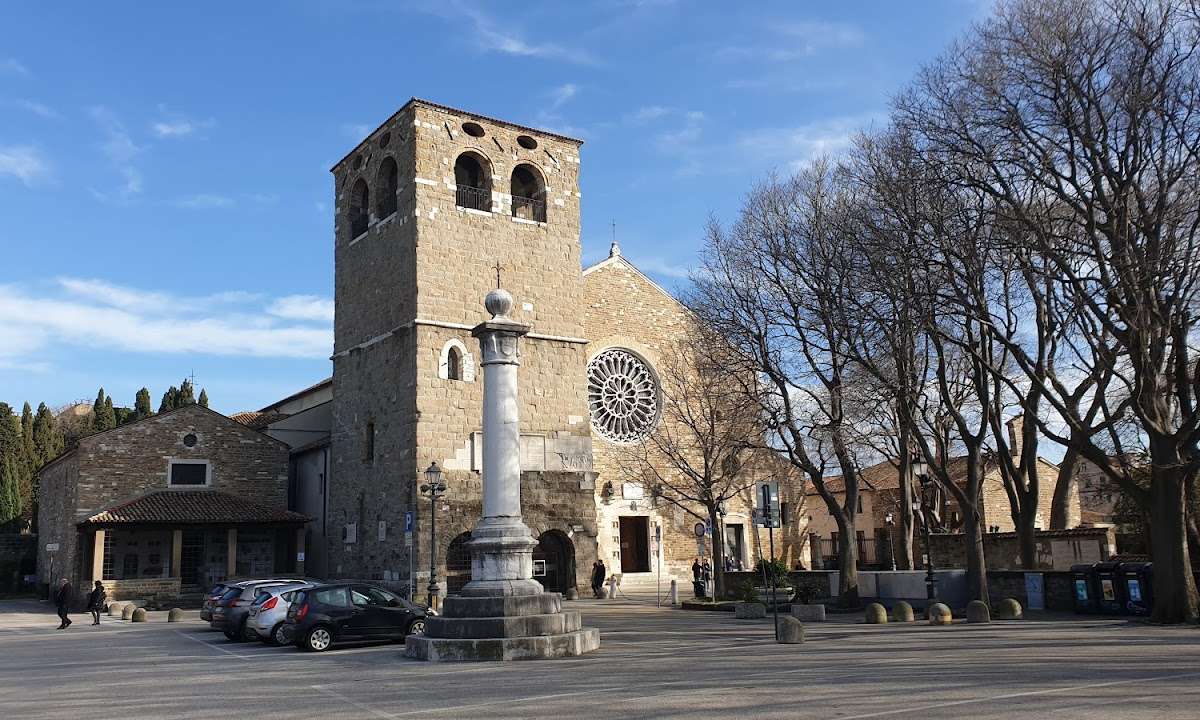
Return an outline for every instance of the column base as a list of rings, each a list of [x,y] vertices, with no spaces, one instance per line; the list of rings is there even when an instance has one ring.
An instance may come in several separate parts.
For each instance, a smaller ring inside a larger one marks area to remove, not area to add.
[[[463,587],[461,595],[474,597],[535,595],[544,592],[542,585],[532,579],[533,568],[532,552],[538,543],[520,517],[488,517],[481,520],[472,531],[472,538],[468,544],[472,557],[472,580]]]

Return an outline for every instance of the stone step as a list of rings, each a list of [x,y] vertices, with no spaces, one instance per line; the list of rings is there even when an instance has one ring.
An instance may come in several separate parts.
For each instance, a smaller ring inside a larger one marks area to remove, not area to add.
[[[562,602],[561,595],[557,593],[541,593],[537,595],[484,597],[448,596],[443,600],[442,616],[448,618],[489,618],[555,614],[562,611]]]
[[[406,640],[405,653],[407,657],[434,662],[477,661],[495,661],[547,659],[581,655],[598,649],[600,644],[599,630],[595,628],[583,628],[576,631],[553,635],[484,639],[454,639],[423,636],[409,636]]]
[[[580,630],[582,626],[580,613],[572,611],[562,613],[508,617],[482,618],[460,618],[430,617],[426,619],[426,636],[435,638],[472,639],[523,637],[563,634]]]

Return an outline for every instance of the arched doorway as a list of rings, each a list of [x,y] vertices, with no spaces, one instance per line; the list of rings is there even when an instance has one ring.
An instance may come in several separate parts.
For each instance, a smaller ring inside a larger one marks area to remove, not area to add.
[[[558,530],[548,530],[540,535],[538,544],[533,551],[534,571],[534,579],[540,582],[546,591],[563,593],[576,586],[574,546],[566,534]]]
[[[461,590],[471,579],[471,560],[470,551],[467,544],[471,537],[470,532],[464,532],[454,538],[447,547],[445,569],[448,595],[458,594]]]

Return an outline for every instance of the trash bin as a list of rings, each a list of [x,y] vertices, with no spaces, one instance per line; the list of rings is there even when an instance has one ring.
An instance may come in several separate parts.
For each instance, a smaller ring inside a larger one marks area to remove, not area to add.
[[[1098,612],[1097,593],[1094,579],[1093,566],[1089,564],[1080,564],[1071,567],[1072,580],[1075,612],[1082,614],[1093,614]]]
[[[1152,564],[1144,562],[1122,563],[1119,569],[1119,573],[1127,611],[1134,615],[1150,615],[1153,605],[1153,583]]]
[[[1110,562],[1096,563],[1093,567],[1097,593],[1097,601],[1099,612],[1109,614],[1127,614],[1126,601],[1120,570],[1120,563]]]

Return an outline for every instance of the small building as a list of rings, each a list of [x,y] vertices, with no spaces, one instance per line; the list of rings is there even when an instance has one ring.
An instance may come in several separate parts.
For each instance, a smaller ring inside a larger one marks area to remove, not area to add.
[[[39,547],[39,580],[47,584],[66,576],[81,594],[97,579],[104,581],[109,598],[173,598],[198,592],[228,577],[304,572],[304,529],[309,517],[288,510],[288,447],[282,442],[197,404],[165,412],[81,439],[77,447],[40,468]]]

